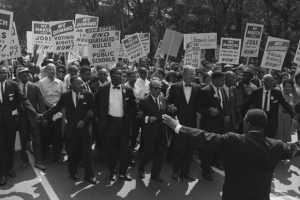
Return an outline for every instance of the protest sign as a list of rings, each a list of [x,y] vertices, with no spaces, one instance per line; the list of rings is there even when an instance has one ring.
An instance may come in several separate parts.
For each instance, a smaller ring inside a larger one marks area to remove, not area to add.
[[[10,28],[12,27],[13,17],[13,12],[11,12],[4,10],[0,10],[0,57],[2,54],[5,55],[9,54],[9,48],[7,48],[10,44],[10,37],[11,33]]]
[[[188,43],[195,41],[199,42],[201,50],[202,49],[216,49],[217,47],[217,33],[197,33],[193,34],[184,34],[184,49],[185,49]]]
[[[264,53],[261,64],[261,67],[269,69],[280,70],[281,70],[285,57],[287,51],[289,46],[289,41],[283,39],[272,37],[269,36],[267,41]]]
[[[183,39],[183,34],[169,29],[166,29],[163,40],[162,45],[160,52],[164,54],[167,54],[167,56],[166,63],[167,61],[169,56],[177,57],[178,51],[180,47],[181,43]]]
[[[219,61],[220,63],[231,64],[239,64],[240,51],[241,47],[241,39],[229,38],[221,38],[220,50],[219,55]]]
[[[300,41],[299,41],[295,55],[293,62],[297,64],[298,65],[300,65]]]
[[[245,32],[244,36],[243,45],[241,53],[241,56],[246,57],[258,57],[259,49],[261,41],[261,39],[263,31],[263,25],[257,24],[247,23]]]
[[[74,61],[80,61],[81,60],[81,56],[79,52],[80,51],[72,51],[68,54],[68,58],[67,62],[70,63]]]
[[[119,58],[127,58],[127,56],[124,45],[121,43],[120,42],[119,51]]]
[[[150,53],[150,33],[139,33],[139,36],[140,40],[142,43],[144,50],[147,54]]]
[[[122,42],[124,46],[128,57],[127,57],[130,62],[132,62],[141,58],[145,56],[145,52],[144,51],[143,46],[139,38],[139,35],[137,34],[135,34],[123,39]]]
[[[73,51],[74,47],[74,21],[72,20],[67,20],[65,21],[54,21],[50,22],[51,31],[53,44],[53,51],[57,53],[62,52],[68,52]]]
[[[26,31],[27,46],[27,52],[29,53],[33,53],[33,36],[32,31]]]
[[[15,22],[14,21],[11,25],[11,34],[9,38],[10,38],[10,44],[4,48],[8,48],[8,53],[4,54],[3,52],[0,60],[16,58],[21,57],[21,51],[19,43],[19,41],[15,24]]]
[[[94,28],[86,29],[86,32],[88,40],[88,45],[89,59],[91,63],[91,65],[106,64],[110,64],[114,63],[118,61],[119,52],[118,51],[120,43],[120,31],[105,31],[108,29],[101,27],[97,28]]]
[[[32,24],[33,42],[33,46],[38,45],[39,47],[43,47],[43,50],[47,52],[51,52],[52,50],[52,36],[51,32],[50,23],[48,22],[43,22],[33,21]]]
[[[78,49],[82,47],[87,45],[87,39],[85,30],[88,28],[94,28],[98,27],[99,17],[97,17],[85,15],[76,14],[75,17],[75,40],[74,38],[75,44],[75,48]]]
[[[184,65],[191,65],[195,67],[195,68],[199,68],[203,59],[205,52],[200,47],[200,42],[195,42],[195,41],[187,44],[187,49],[186,47],[185,54]]]

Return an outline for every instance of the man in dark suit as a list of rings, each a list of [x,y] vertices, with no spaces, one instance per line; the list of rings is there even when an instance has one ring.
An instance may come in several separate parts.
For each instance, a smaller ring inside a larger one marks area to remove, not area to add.
[[[212,75],[212,83],[208,85],[201,89],[201,95],[199,104],[199,110],[201,114],[201,129],[208,131],[213,132],[220,134],[224,134],[224,117],[229,118],[225,115],[228,114],[228,110],[225,106],[224,101],[224,91],[223,87],[224,83],[224,72],[214,72]],[[220,155],[217,154],[208,149],[201,149],[201,158],[202,176],[206,179],[212,181],[213,179],[212,175],[213,171],[212,170],[211,165],[215,165],[219,168],[223,169],[220,162]]]
[[[119,177],[127,181],[131,181],[131,177],[127,173],[129,159],[131,126],[131,121],[132,117],[135,117],[136,109],[136,101],[132,89],[121,85],[122,77],[122,71],[118,68],[114,68],[110,70],[111,83],[100,87],[96,93],[95,97],[96,105],[96,114],[98,126],[97,131],[98,142],[97,146],[100,146],[106,154],[106,161],[111,174],[110,175],[110,180],[115,181],[117,177],[117,165],[119,161]]]
[[[273,88],[275,82],[273,78],[270,74],[268,74],[263,77],[263,88],[259,88],[255,90],[253,90],[251,94],[248,98],[243,105],[244,110],[248,110],[250,108],[257,108],[261,109],[265,111],[268,117],[268,122],[265,133],[267,137],[273,138],[277,132],[278,122],[278,118],[279,104],[281,104],[288,113],[294,118],[295,114],[293,110],[291,105],[287,103],[282,94],[279,90]]]
[[[7,181],[7,176],[12,177],[17,176],[13,170],[15,149],[16,129],[18,126],[18,110],[22,109],[28,111],[34,118],[38,115],[35,110],[27,99],[23,94],[20,89],[17,83],[11,80],[7,80],[8,74],[8,69],[4,66],[0,66],[0,162],[1,160],[0,169],[0,185],[5,185]]]
[[[67,121],[65,129],[66,145],[68,156],[68,168],[71,178],[75,181],[79,180],[77,169],[81,157],[82,161],[85,171],[85,180],[95,185],[97,181],[94,176],[92,163],[91,148],[92,141],[89,132],[89,128],[93,113],[94,107],[94,97],[92,93],[86,90],[83,90],[83,80],[78,76],[74,76],[70,78],[71,87],[72,89],[62,94],[57,104],[51,108],[45,113],[43,115],[44,118],[49,118],[62,109],[65,108],[66,112],[66,121]]]
[[[109,83],[108,77],[108,73],[106,69],[107,68],[104,68],[100,69],[97,73],[97,81],[93,82],[91,85],[91,89],[94,94],[96,93],[100,86],[101,86],[105,85]]]
[[[46,169],[44,165],[42,165],[41,146],[40,129],[40,125],[29,113],[24,110],[20,112],[20,128],[21,148],[22,146],[21,153],[21,157],[23,162],[22,167],[24,168],[28,167],[29,161],[26,149],[30,135],[32,139],[33,153],[35,160],[35,167],[44,170]],[[24,67],[18,68],[19,86],[25,97],[27,97],[29,101],[37,113],[43,113],[45,110],[45,106],[43,97],[39,88],[37,85],[29,81],[30,76],[29,73],[30,73],[28,69]]]
[[[83,82],[84,88],[84,89],[90,91],[88,92],[92,92],[90,84],[91,74],[91,68],[87,66],[82,66],[79,70],[79,75],[82,79],[84,83]]]
[[[179,135],[184,134],[190,135],[194,137],[202,147],[222,152],[224,157],[225,171],[225,180],[223,187],[222,200],[270,200],[269,196],[271,189],[272,178],[276,165],[280,160],[291,159],[297,155],[299,155],[300,149],[300,141],[291,144],[265,137],[264,133],[264,129],[267,123],[267,117],[264,111],[257,109],[253,109],[248,111],[244,119],[244,134],[229,133],[222,135],[208,132],[203,130],[186,127],[179,124],[179,122],[168,116],[163,116],[164,122],[172,128],[178,130]]]
[[[235,86],[237,79],[237,77],[235,73],[231,71],[227,71],[226,73],[225,71],[225,83],[223,89],[224,87],[224,104],[227,109],[227,114],[224,118],[224,132],[234,132],[237,130],[242,119],[241,118],[240,110],[237,104],[238,99],[237,90]]]
[[[193,83],[196,73],[194,67],[190,66],[185,66],[183,69],[183,81],[175,84],[171,85],[168,96],[167,101],[170,106],[168,111],[176,115],[181,123],[187,126],[196,127],[197,125],[197,117],[196,113],[198,109],[199,100],[200,86],[194,83]],[[194,143],[193,139],[185,135],[175,135],[173,139],[174,148],[174,152],[173,179],[178,181],[181,176],[189,180],[193,181],[195,179],[189,175],[190,162],[191,162],[194,150]]]
[[[139,104],[139,108],[142,114],[140,116],[142,124],[143,143],[144,145],[143,149],[143,153],[139,167],[139,178],[145,178],[145,167],[152,157],[153,159],[153,164],[151,172],[151,179],[160,182],[165,182],[160,176],[160,172],[162,168],[163,161],[167,143],[166,127],[163,123],[162,119],[162,115],[165,114],[167,106],[166,101],[160,94],[162,85],[161,81],[158,79],[154,79],[150,81],[150,95],[141,100]]]

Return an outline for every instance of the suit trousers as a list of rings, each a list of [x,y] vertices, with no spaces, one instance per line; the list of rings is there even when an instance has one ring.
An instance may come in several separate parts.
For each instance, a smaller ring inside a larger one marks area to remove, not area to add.
[[[127,171],[129,158],[130,146],[130,137],[128,132],[126,126],[124,118],[114,117],[108,116],[108,120],[106,129],[104,135],[103,139],[106,160],[108,167],[111,173],[113,173],[116,171],[118,162],[119,162],[119,174],[125,174]]]
[[[47,150],[49,145],[53,145],[53,152],[54,160],[56,160],[59,158],[60,152],[62,145],[62,123],[62,119],[57,119],[56,121],[52,121],[52,119],[48,119],[48,121],[47,125],[41,128],[42,132],[41,130],[42,152],[43,154],[47,153]]]
[[[7,171],[12,169],[14,164],[15,147],[16,133],[16,129],[17,125],[14,124],[12,120],[12,124],[8,124],[10,123],[5,120],[0,118],[0,141],[1,139],[0,146],[1,151],[0,154],[1,154],[0,159],[1,163],[0,166],[0,175],[3,176],[5,175]],[[16,116],[14,117],[18,117],[20,116]]]
[[[154,177],[158,177],[162,168],[162,166],[166,150],[166,146],[167,142],[165,133],[161,132],[160,132],[156,134],[152,132],[149,133],[154,135],[145,135],[145,132],[144,135],[144,140],[143,145],[144,143],[143,155],[139,166],[139,170],[144,170],[145,167],[148,162],[153,158],[153,164],[151,172],[151,176]]]
[[[33,149],[33,153],[35,160],[36,163],[41,163],[42,158],[41,153],[41,146],[40,127],[38,123],[34,128],[31,124],[27,113],[21,113],[20,116],[20,130],[21,148],[21,158],[23,162],[27,162],[29,161],[28,156],[26,151],[27,146],[27,142],[31,135]]]
[[[94,175],[93,171],[92,154],[92,148],[91,150],[92,141],[88,131],[89,130],[83,131],[79,129],[73,129],[75,130],[71,135],[71,136],[66,138],[66,148],[68,155],[68,168],[70,175],[73,175],[77,173],[77,168],[79,163],[81,159],[85,170],[85,176],[88,177],[93,177]]]
[[[189,137],[182,134],[180,135],[175,135],[173,139],[174,139],[174,147],[173,152],[174,150],[173,157],[173,173],[179,173],[179,171],[181,175],[187,175],[189,174],[190,164],[191,163],[194,151],[194,148],[195,144],[188,138]]]

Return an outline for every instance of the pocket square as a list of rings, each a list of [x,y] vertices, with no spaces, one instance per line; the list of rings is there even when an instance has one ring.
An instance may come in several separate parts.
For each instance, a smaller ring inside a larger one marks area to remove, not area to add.
[[[273,100],[273,103],[277,103],[278,101],[279,100],[275,100],[274,102]]]
[[[14,94],[8,94],[9,97],[14,96]]]
[[[84,102],[83,102],[84,105],[88,103]]]
[[[125,100],[129,100],[131,98],[125,98]]]

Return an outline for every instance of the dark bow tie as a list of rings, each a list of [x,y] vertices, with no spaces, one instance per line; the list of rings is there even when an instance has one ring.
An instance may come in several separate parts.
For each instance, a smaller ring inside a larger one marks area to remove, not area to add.
[[[120,89],[120,86],[113,86],[113,89]]]
[[[185,87],[192,87],[192,84],[185,84]]]

